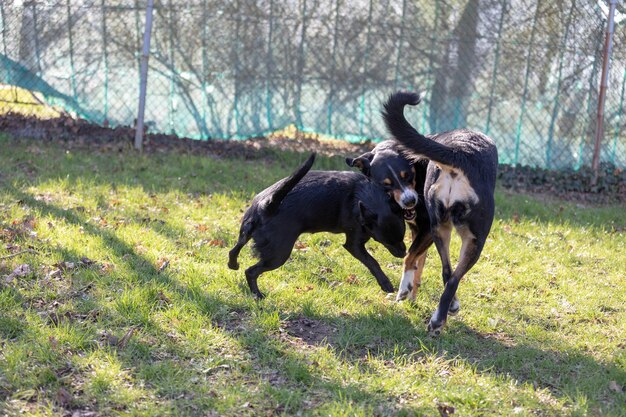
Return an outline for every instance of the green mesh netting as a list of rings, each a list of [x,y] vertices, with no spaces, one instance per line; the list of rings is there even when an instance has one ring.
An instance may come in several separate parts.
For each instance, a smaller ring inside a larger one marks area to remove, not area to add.
[[[580,167],[591,162],[606,19],[606,3],[586,0],[541,1],[470,0],[445,2],[348,0],[178,1],[155,1],[146,113],[148,131],[170,133],[199,139],[240,138],[264,134],[293,124],[300,129],[350,140],[381,139],[387,136],[380,116],[381,103],[394,89],[424,90],[424,101],[406,115],[423,132],[435,132],[462,126],[486,131],[497,142],[501,161],[553,168]],[[0,3],[0,82],[42,93],[50,102],[94,122],[111,125],[133,125],[137,112],[140,55],[146,7],[145,0],[81,0],[31,1],[6,0]],[[626,120],[623,114],[626,74],[626,34],[623,7],[619,5],[605,114],[605,134],[600,160],[626,167]]]

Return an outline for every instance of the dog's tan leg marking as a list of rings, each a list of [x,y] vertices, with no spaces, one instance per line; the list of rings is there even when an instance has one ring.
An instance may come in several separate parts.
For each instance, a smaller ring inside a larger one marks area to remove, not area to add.
[[[403,261],[403,273],[398,292],[396,297],[396,301],[400,301],[404,300],[412,294],[414,294],[415,288],[415,283],[417,279],[421,284],[421,274],[423,267],[419,268],[419,264],[418,259],[420,254],[414,246],[415,241],[418,237],[417,229],[411,228],[411,235],[413,243]],[[415,300],[415,296],[413,295],[411,299]]]
[[[421,276],[423,268],[423,260],[420,268],[420,256],[424,261],[426,252],[433,242],[432,235],[429,229],[421,230],[411,228],[413,240],[404,261],[404,270],[399,290],[396,297],[396,301],[400,301],[406,299],[414,288],[414,282],[421,282]]]
[[[409,294],[412,290],[412,285],[416,271],[416,264],[417,252],[411,251],[411,247],[408,252],[403,261],[403,273],[400,284],[398,292],[396,297],[396,301],[401,301],[406,299]],[[415,230],[411,227],[411,233],[412,241],[416,240],[416,234]]]
[[[419,287],[421,286],[422,276],[423,271],[427,255],[427,252],[424,252],[423,254],[417,257],[417,263],[415,272],[413,278],[413,286],[408,297],[411,301],[415,301]]]

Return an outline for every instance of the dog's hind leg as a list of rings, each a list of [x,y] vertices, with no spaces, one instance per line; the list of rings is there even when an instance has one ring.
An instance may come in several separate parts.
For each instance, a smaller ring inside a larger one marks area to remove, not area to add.
[[[255,294],[258,299],[262,299],[265,297],[261,292],[258,287],[257,280],[261,273],[268,271],[276,268],[270,267],[265,261],[261,261],[245,270],[245,274],[247,282],[252,293]]]
[[[377,261],[368,253],[365,247],[365,243],[348,236],[344,245],[343,245],[346,250],[365,265],[375,277],[382,290],[388,293],[393,293],[395,290],[392,284],[386,275],[385,275]]]
[[[263,299],[264,296],[259,289],[257,284],[257,280],[261,273],[276,269],[283,265],[288,260],[298,235],[293,236],[282,236],[281,240],[277,239],[263,247],[257,247],[261,261],[245,270],[246,279],[250,289],[259,299]]]
[[[236,244],[229,252],[229,256],[228,267],[234,270],[238,270],[239,266],[237,259],[239,254],[241,250],[247,243],[251,237],[251,230],[253,227],[251,223],[247,222],[241,226],[238,240]]]
[[[458,265],[452,273],[447,281],[444,276],[445,287],[438,306],[429,323],[428,329],[431,334],[438,335],[446,321],[448,313],[455,307],[457,312],[460,305],[456,296],[456,292],[460,281],[463,277],[479,259],[484,241],[483,239],[477,239],[467,226],[457,228],[462,241],[461,250]]]
[[[404,267],[403,274],[398,292],[396,296],[396,301],[402,301],[408,297],[412,300],[415,300],[418,288],[421,284],[421,278],[425,262],[427,250],[431,245],[433,241],[428,227],[420,229],[414,237],[407,255],[404,259]]]
[[[442,268],[442,277],[444,285],[444,292],[452,275],[452,271],[450,261],[449,248],[451,237],[452,223],[450,222],[439,224],[434,224],[431,226],[432,232],[432,238],[434,242],[441,260]],[[429,331],[432,333],[439,334],[441,328],[445,322],[448,308],[446,308],[446,317],[443,318],[443,321],[433,321],[438,312],[436,312],[433,316],[429,325]],[[433,328],[433,322],[436,326]]]

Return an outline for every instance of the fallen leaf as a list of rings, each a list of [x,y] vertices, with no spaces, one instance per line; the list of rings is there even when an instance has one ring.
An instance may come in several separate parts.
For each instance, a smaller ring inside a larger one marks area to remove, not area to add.
[[[196,230],[200,231],[201,232],[206,232],[209,228],[209,227],[203,224],[199,224],[195,226]]]
[[[89,410],[76,410],[72,412],[72,417],[94,417],[98,415],[97,412]]]
[[[350,274],[346,279],[346,281],[350,284],[358,284],[359,282],[358,277],[354,274]]]
[[[167,258],[160,258],[157,262],[157,264],[158,272],[162,272],[164,270],[169,266],[170,262]]]
[[[53,266],[63,271],[71,270],[75,268],[76,264],[73,262],[60,261],[52,265]]]
[[[58,346],[58,341],[53,336],[49,336],[49,341],[51,346],[53,350],[56,350]]]
[[[221,239],[213,239],[208,242],[209,246],[220,247],[225,247],[225,241]]]
[[[296,250],[303,251],[304,251],[308,250],[308,246],[306,243],[299,241],[297,241],[294,246]]]
[[[135,327],[131,327],[118,343],[117,345],[119,349],[124,349],[136,331],[137,330]]]
[[[72,395],[63,387],[60,387],[56,395],[56,402],[63,407],[68,406],[66,405],[72,404],[71,403],[73,399]]]
[[[198,241],[193,243],[193,246],[198,248],[203,246],[210,242],[209,241],[205,239],[202,239]]]
[[[161,301],[167,304],[171,304],[171,299],[165,295],[162,291],[159,291],[158,296],[159,301]]]
[[[108,262],[104,262],[103,264],[102,262],[101,269],[100,267],[101,272],[107,273],[113,270],[114,268],[114,264]]]
[[[94,264],[96,262],[86,257],[81,257],[80,262],[81,263],[84,265],[88,266]]]
[[[32,272],[30,265],[26,264],[21,264],[16,267],[11,274],[10,274],[6,277],[6,281],[9,282],[13,280],[15,278],[21,278],[30,275]]]
[[[53,269],[53,270],[47,273],[46,275],[46,279],[61,279],[62,277],[62,273],[60,269]]]
[[[226,364],[222,364],[211,368],[209,368],[203,371],[206,375],[210,375],[215,373],[221,370],[226,370],[230,369],[230,365]]]
[[[452,406],[445,404],[441,403],[437,403],[437,407],[441,417],[447,417],[455,413],[455,408]]]
[[[116,336],[105,331],[105,332],[102,333],[101,337],[103,341],[107,344],[111,346],[117,346],[119,342],[119,338]]]
[[[609,389],[614,392],[618,393],[622,393],[623,391],[623,390],[622,386],[617,383],[617,382],[613,380],[609,382]]]

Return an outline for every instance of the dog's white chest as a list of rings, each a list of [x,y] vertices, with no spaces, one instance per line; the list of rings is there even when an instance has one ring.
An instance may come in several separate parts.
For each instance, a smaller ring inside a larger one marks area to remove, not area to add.
[[[435,183],[430,187],[430,193],[433,193],[436,199],[440,201],[447,209],[457,202],[475,204],[480,200],[471,185],[468,179],[462,171],[457,168],[437,164],[441,172]]]

